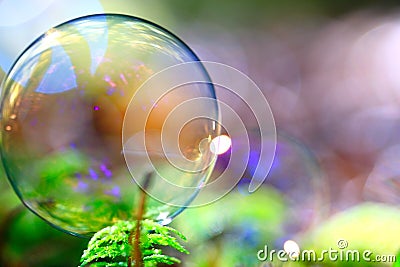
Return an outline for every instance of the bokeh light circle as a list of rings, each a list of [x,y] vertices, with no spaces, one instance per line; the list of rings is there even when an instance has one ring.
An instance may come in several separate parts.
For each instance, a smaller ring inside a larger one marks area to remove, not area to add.
[[[198,86],[196,90],[178,90],[179,94],[158,103],[158,112],[147,126],[137,125],[138,120],[124,121],[127,106],[136,91],[152,74],[179,63],[199,61],[193,52],[181,41],[171,33],[152,23],[130,16],[110,14],[88,16],[69,21],[49,30],[28,47],[15,63],[2,84],[1,125],[1,156],[9,179],[14,189],[26,206],[55,227],[77,235],[88,235],[120,219],[132,219],[135,215],[141,192],[132,179],[124,160],[121,139],[123,121],[125,128],[144,127],[150,131],[162,124],[164,110],[175,106],[180,101],[202,96],[215,100],[215,94],[210,84]],[[167,222],[181,211],[182,207],[171,206],[149,198],[145,217]],[[197,137],[217,133],[218,129],[207,128],[210,123],[199,122],[186,130],[184,144],[189,147]],[[154,100],[153,92],[150,88],[136,108],[142,109],[150,101]],[[194,71],[205,80],[208,76],[201,63],[197,63]],[[219,109],[214,103],[204,108],[216,117]],[[191,201],[175,195],[183,201]],[[152,179],[150,186],[158,181]],[[185,178],[176,176],[177,180]]]

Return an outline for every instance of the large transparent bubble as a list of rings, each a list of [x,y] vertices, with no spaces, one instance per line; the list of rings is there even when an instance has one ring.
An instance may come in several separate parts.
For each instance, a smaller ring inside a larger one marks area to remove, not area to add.
[[[136,216],[142,193],[129,172],[124,157],[122,140],[122,126],[128,129],[146,128],[148,143],[144,151],[137,148],[142,146],[135,143],[135,136],[127,136],[129,150],[127,156],[142,176],[149,177],[149,188],[158,182],[157,169],[176,184],[191,187],[188,194],[165,193],[174,205],[151,199],[147,200],[145,216],[167,222],[182,210],[195,196],[199,187],[206,181],[214,166],[214,157],[206,151],[210,147],[206,144],[219,133],[212,120],[199,118],[182,125],[177,137],[171,136],[177,129],[173,129],[167,140],[177,141],[181,151],[174,150],[169,158],[159,156],[160,142],[158,133],[173,108],[183,102],[199,96],[215,100],[214,88],[208,83],[182,86],[163,99],[153,99],[151,87],[143,95],[143,101],[136,101],[136,110],[146,109],[146,105],[154,105],[154,110],[146,122],[146,126],[138,125],[134,116],[124,121],[125,112],[132,97],[141,85],[152,75],[168,67],[181,63],[199,60],[186,45],[170,33],[158,26],[137,18],[121,15],[93,15],[73,20],[51,29],[29,46],[16,62],[2,84],[1,131],[2,146],[1,155],[9,179],[16,192],[27,207],[54,226],[76,235],[88,235],[120,219],[131,219]],[[166,163],[176,155],[185,158],[185,170],[193,175],[176,176],[175,165]],[[217,105],[210,100],[207,105],[195,107],[216,118],[218,113]],[[142,163],[143,157],[155,158],[155,169],[148,169]],[[199,61],[195,73],[207,80],[208,75]],[[162,149],[167,150],[170,145],[167,141]]]

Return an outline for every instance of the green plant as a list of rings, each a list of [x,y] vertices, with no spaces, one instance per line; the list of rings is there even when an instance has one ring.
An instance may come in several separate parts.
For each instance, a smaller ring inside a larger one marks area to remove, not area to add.
[[[147,219],[143,221],[143,215],[145,212],[146,193],[143,189],[138,207],[135,221],[120,221],[113,225],[105,228],[96,233],[89,242],[88,247],[84,252],[81,258],[81,266],[111,267],[115,266],[136,267],[156,267],[159,262],[168,265],[181,262],[177,258],[163,254],[162,247],[170,247],[180,252],[188,254],[189,253],[178,241],[177,237],[186,241],[186,237],[178,231],[170,227],[162,225],[152,220]],[[151,182],[152,172],[145,177],[145,183],[143,188],[147,188]]]
[[[105,266],[109,267],[116,266],[140,266],[132,256],[134,252],[133,245],[129,242],[131,233],[136,229],[137,222],[121,221],[114,225],[103,229],[96,233],[89,242],[88,247],[84,252],[81,259],[81,266],[97,266],[95,267]],[[172,234],[185,241],[187,239],[179,232],[171,227],[165,226],[151,220],[145,220],[141,222],[140,241],[140,250],[144,267],[150,267],[157,266],[158,263],[171,264],[178,263],[181,261],[173,256],[164,255],[162,247],[171,247],[182,253],[189,253],[178,241]]]

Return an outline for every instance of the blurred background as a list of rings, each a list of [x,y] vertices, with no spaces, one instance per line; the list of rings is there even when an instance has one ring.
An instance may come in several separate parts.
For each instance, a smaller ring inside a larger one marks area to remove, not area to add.
[[[261,189],[252,194],[247,194],[247,183],[255,166],[249,164],[243,180],[228,196],[206,207],[187,210],[177,217],[172,225],[187,235],[190,255],[183,258],[182,266],[285,266],[314,265],[312,262],[299,263],[259,262],[256,253],[266,245],[272,249],[283,249],[286,240],[293,240],[303,249],[323,250],[337,247],[337,240],[345,239],[351,249],[369,249],[376,255],[396,255],[400,250],[400,83],[400,5],[397,1],[260,1],[182,1],[74,0],[20,1],[2,0],[0,4],[0,76],[4,76],[18,56],[34,39],[51,27],[73,18],[94,13],[109,12],[129,14],[152,21],[175,33],[194,50],[200,59],[220,62],[234,67],[248,75],[260,88],[268,100],[275,118],[278,136],[276,156],[269,176]],[[22,207],[2,171],[0,182],[0,266],[76,266],[87,241],[55,230]],[[361,263],[326,261],[317,266],[353,266]],[[216,169],[223,169],[228,158],[221,155]],[[363,266],[392,266],[393,263],[364,263]]]

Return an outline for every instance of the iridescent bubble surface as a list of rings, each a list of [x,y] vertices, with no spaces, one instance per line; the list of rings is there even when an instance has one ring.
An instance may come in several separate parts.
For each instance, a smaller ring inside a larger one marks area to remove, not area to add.
[[[120,219],[134,218],[141,192],[129,173],[122,151],[122,123],[126,127],[143,127],[135,125],[135,120],[124,121],[125,112],[132,97],[141,84],[153,74],[176,64],[198,60],[191,50],[177,38],[157,25],[132,17],[120,15],[93,15],[70,21],[51,29],[33,43],[17,60],[2,85],[1,134],[2,141],[1,154],[8,177],[16,192],[27,207],[54,226],[74,234],[88,235]],[[213,87],[207,84],[184,87],[173,96],[158,101],[157,108],[145,127],[150,133],[162,126],[165,119],[165,110],[170,110],[181,102],[196,97],[215,99]],[[218,134],[209,120],[200,120],[187,126],[179,136],[182,147],[181,154],[190,159],[190,151],[198,151],[199,140]],[[149,199],[145,216],[155,219],[169,221],[184,208],[170,205]],[[190,182],[181,180],[188,177],[174,177],[174,183],[197,186],[207,179],[214,166],[209,156],[207,162],[192,161],[184,167],[198,169],[201,164],[209,166],[190,178]],[[174,173],[174,166],[163,163],[164,158],[157,158],[157,162],[162,165],[164,174]],[[209,113],[218,114],[217,105],[211,104],[197,109],[205,109]],[[149,89],[142,105],[156,102],[152,97],[152,93]],[[166,192],[173,197],[186,198],[187,203],[196,193],[185,196],[173,195],[173,192]],[[198,63],[197,73],[209,77],[202,65]],[[133,155],[140,169],[140,158],[147,153]],[[151,184],[157,183],[157,179],[152,179]]]

